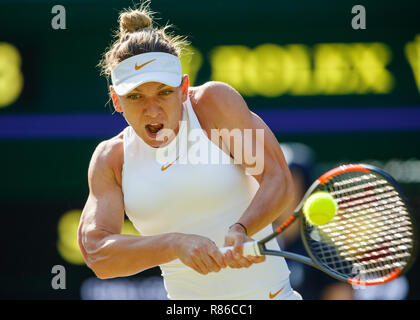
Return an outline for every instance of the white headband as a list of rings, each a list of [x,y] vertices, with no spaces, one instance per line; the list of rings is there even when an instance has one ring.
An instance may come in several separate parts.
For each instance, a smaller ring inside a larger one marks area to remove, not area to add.
[[[180,85],[182,81],[182,66],[179,57],[168,53],[158,52],[150,52],[137,55],[124,60],[111,72],[111,76],[113,87],[116,93],[121,96],[125,95],[141,84],[148,82],[159,82],[174,87],[176,87]]]

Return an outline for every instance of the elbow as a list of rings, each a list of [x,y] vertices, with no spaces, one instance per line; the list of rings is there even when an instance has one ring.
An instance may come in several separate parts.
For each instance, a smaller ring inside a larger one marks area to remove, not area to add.
[[[96,277],[103,280],[105,279],[109,279],[114,278],[117,276],[109,272],[109,268],[106,266],[106,262],[101,262],[97,260],[93,257],[89,257],[89,263],[90,264],[86,263],[88,267],[92,270]]]
[[[116,277],[112,275],[108,272],[106,272],[106,268],[104,268],[104,263],[99,261],[98,260],[94,255],[91,255],[87,257],[86,262],[87,266],[92,270],[96,277],[103,280],[104,279],[108,279]]]
[[[102,280],[108,279],[115,278],[115,276],[109,274],[103,273],[98,269],[97,268],[95,269],[91,268],[91,269],[94,273],[96,277]]]
[[[95,230],[88,231],[83,228],[83,226],[79,226],[78,233],[78,243],[84,260],[86,264],[94,273],[99,279],[106,279],[113,278],[113,276],[106,272],[104,265],[106,261],[101,251],[101,247],[100,243],[104,236],[102,232]]]

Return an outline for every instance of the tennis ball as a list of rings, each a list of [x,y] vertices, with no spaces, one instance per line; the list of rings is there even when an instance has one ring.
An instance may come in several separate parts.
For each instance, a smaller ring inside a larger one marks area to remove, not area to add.
[[[313,194],[306,200],[303,208],[303,212],[306,218],[310,224],[315,225],[322,225],[328,223],[335,215],[337,211],[337,205],[333,197],[327,192],[321,192],[321,191]]]

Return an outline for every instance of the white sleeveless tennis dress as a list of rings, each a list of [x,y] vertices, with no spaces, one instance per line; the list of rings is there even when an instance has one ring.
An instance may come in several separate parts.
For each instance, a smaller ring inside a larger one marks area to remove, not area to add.
[[[229,227],[237,221],[249,205],[259,186],[256,180],[251,176],[246,175],[243,168],[234,164],[230,157],[208,139],[199,122],[189,99],[183,104],[183,117],[178,134],[166,147],[154,148],[144,142],[129,125],[124,130],[124,162],[122,172],[122,186],[126,214],[141,235],[146,236],[175,232],[205,236],[214,241],[218,247],[223,247],[224,239]],[[160,266],[169,299],[199,299],[203,300],[218,299],[267,299],[276,296],[272,299],[301,299],[300,295],[291,289],[289,282],[289,271],[284,258],[268,257],[265,262],[252,265],[248,268],[234,269],[228,267],[217,273],[202,275],[185,265],[178,259]],[[268,226],[252,237],[259,240],[272,232],[272,226]],[[276,241],[271,241],[267,247],[279,250]]]

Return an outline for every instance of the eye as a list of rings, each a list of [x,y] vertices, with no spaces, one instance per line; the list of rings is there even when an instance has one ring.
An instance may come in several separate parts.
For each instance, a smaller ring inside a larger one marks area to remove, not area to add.
[[[130,94],[126,96],[128,97],[127,98],[131,100],[137,100],[143,97],[141,96],[143,95],[137,94]]]
[[[170,90],[164,90],[160,92],[159,91],[159,95],[164,95],[165,96],[170,94],[174,91]]]

